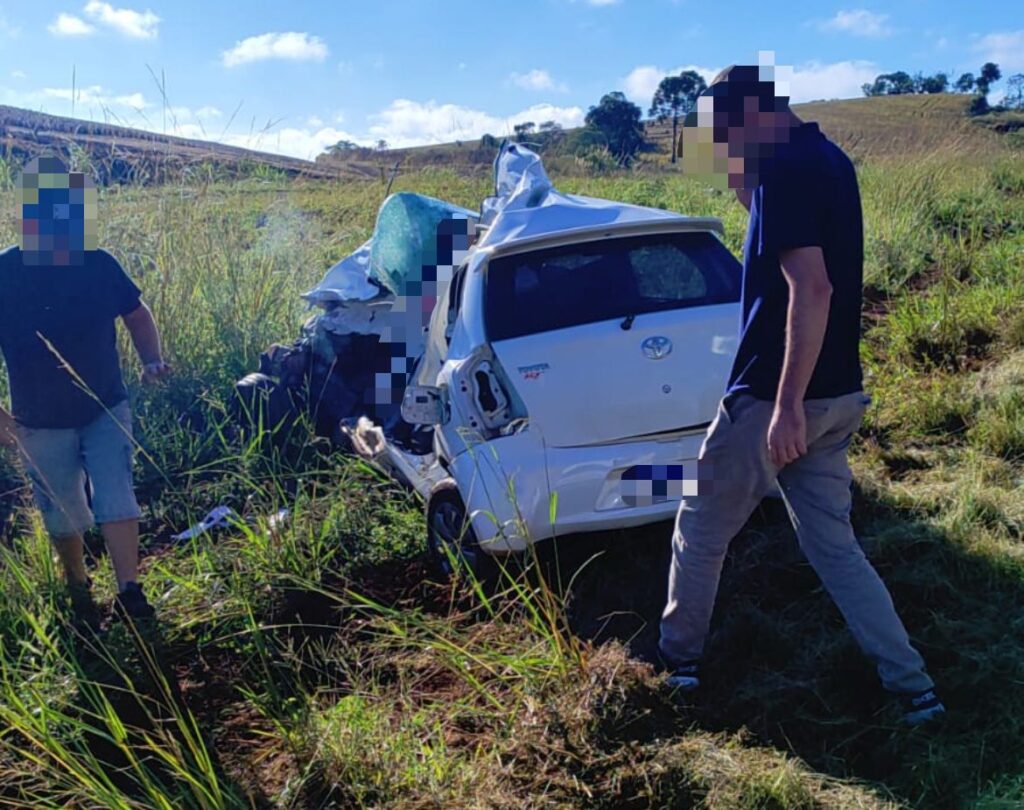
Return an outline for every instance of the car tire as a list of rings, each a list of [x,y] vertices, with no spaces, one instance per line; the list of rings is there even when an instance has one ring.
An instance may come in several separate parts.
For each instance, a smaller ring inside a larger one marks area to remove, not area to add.
[[[482,581],[490,579],[495,566],[491,556],[481,549],[456,483],[449,479],[438,484],[431,493],[426,509],[427,527],[427,545],[432,564],[438,575],[444,579],[450,579],[460,575],[468,575]]]

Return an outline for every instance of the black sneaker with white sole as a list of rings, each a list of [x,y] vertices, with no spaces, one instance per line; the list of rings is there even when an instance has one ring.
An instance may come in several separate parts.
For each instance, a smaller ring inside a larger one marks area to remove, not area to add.
[[[904,712],[904,723],[909,726],[916,727],[939,718],[946,713],[945,706],[933,688],[919,693],[905,694],[899,696]]]
[[[135,582],[128,582],[114,600],[114,613],[121,619],[130,618],[134,620],[151,619],[155,616],[155,610],[148,602],[140,585]]]

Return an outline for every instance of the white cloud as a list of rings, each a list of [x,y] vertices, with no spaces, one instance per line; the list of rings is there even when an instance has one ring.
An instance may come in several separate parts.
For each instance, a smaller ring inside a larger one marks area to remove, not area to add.
[[[588,5],[600,7],[614,5],[618,4],[622,0],[584,0]]]
[[[1024,29],[1014,31],[996,32],[985,35],[972,45],[972,49],[986,61],[994,62],[999,65],[1004,76],[1012,72],[1024,69]]]
[[[821,30],[842,32],[861,37],[878,38],[887,37],[893,33],[892,29],[888,24],[889,15],[876,13],[862,9],[843,10],[838,11],[835,16],[819,25]]]
[[[282,33],[272,32],[241,40],[231,49],[222,54],[223,64],[228,68],[252,62],[274,59],[297,61],[323,61],[328,53],[327,45],[318,37],[302,32],[288,32]]]
[[[140,92],[118,95],[112,94],[99,85],[93,85],[85,87],[67,88],[44,88],[41,92],[42,99],[55,99],[69,102],[73,101],[76,106],[99,108],[129,108],[135,110],[142,110],[151,106]]]
[[[95,32],[96,28],[80,18],[66,13],[60,13],[54,21],[48,26],[47,30],[53,35],[63,37],[72,37],[87,36]]]
[[[861,60],[848,60],[827,64],[811,61],[799,67],[795,67],[790,75],[790,98],[792,103],[797,103],[820,99],[859,97],[863,94],[861,88],[863,84],[873,81],[880,71],[873,62]]]
[[[670,75],[677,75],[688,70],[693,70],[703,77],[706,82],[710,82],[718,73],[720,69],[689,65],[669,70],[652,65],[644,65],[634,68],[620,83],[620,87],[628,98],[637,103],[646,111],[662,79]]]
[[[221,142],[235,146],[287,155],[308,160],[314,159],[332,145],[342,140],[346,140],[370,146],[370,140],[360,138],[348,132],[331,127],[311,128],[286,127],[281,129],[249,135],[229,134],[215,139]]]
[[[861,84],[873,81],[879,71],[874,63],[862,60],[848,60],[839,62],[823,64],[814,60],[788,71],[790,98],[793,104],[818,99],[856,97],[862,95]],[[646,111],[661,80],[668,75],[676,75],[685,70],[694,70],[710,83],[721,69],[690,65],[668,71],[652,65],[635,67],[620,83],[620,87],[630,99],[639,104]]]
[[[27,74],[21,70],[15,70],[10,73],[11,78],[22,80],[27,78]]]
[[[547,70],[539,69],[533,69],[524,74],[516,72],[511,73],[508,80],[514,85],[522,89],[537,91],[567,92],[569,87],[564,83],[555,81]]]
[[[221,117],[223,114],[221,110],[214,106],[204,106],[195,111],[196,118],[214,118]]]
[[[98,24],[114,30],[125,37],[137,39],[153,39],[157,37],[160,18],[150,10],[141,12],[125,8],[115,8],[108,3],[97,0],[90,0],[84,8],[84,14]]]
[[[18,37],[22,30],[10,23],[4,14],[2,8],[0,8],[0,36],[6,36],[12,38]]]
[[[439,104],[434,101],[423,103],[398,98],[386,108],[370,117],[369,133],[372,139],[386,139],[393,148],[479,138],[487,132],[498,136],[511,134],[514,124],[532,121],[538,124],[550,120],[555,121],[565,127],[582,126],[585,112],[579,107],[558,107],[547,103],[534,105],[526,109],[504,117],[454,104]]]

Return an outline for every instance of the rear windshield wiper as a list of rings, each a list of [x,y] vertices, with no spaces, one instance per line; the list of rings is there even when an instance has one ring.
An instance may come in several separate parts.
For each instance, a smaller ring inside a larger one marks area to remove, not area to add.
[[[622,330],[626,331],[630,330],[634,321],[636,317],[636,314],[630,314],[621,322],[620,326]]]

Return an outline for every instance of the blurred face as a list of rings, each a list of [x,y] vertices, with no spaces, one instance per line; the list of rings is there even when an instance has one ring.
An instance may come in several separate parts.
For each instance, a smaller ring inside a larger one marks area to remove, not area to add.
[[[764,82],[758,87],[759,94],[742,92],[747,88],[726,88],[727,80],[711,86],[697,101],[696,110],[686,118],[678,147],[681,153],[684,172],[699,176],[720,189],[756,188],[761,161],[771,157],[774,145],[788,141],[792,118],[788,111],[776,112],[772,83]]]
[[[68,171],[57,158],[40,158],[30,162],[25,168],[17,184],[16,199],[21,226],[19,244],[25,265],[74,266],[84,264],[86,252],[98,249],[98,195],[94,182],[82,173]]]

